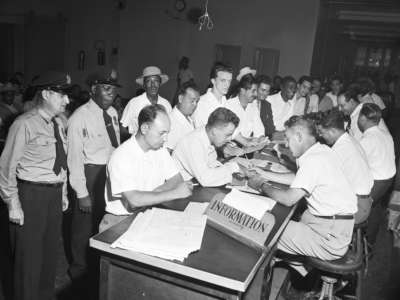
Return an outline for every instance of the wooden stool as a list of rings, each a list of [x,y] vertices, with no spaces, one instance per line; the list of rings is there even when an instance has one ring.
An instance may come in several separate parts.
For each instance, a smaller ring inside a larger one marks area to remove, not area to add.
[[[334,285],[337,281],[337,278],[341,275],[357,275],[357,284],[354,299],[361,300],[361,295],[363,274],[364,256],[363,236],[361,227],[358,227],[353,234],[353,240],[346,254],[342,258],[331,261],[327,261],[311,257],[306,257],[306,263],[313,267],[318,269],[324,273],[321,277],[323,283],[320,295],[319,300],[326,299],[332,300],[337,299],[334,295],[333,291],[334,289]]]

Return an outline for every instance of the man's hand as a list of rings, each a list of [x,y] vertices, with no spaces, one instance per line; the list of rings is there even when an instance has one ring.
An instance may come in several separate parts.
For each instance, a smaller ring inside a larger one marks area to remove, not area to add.
[[[179,199],[186,198],[192,195],[193,189],[193,183],[190,181],[184,181],[186,182],[182,182],[175,188],[176,198],[177,199]]]
[[[91,213],[92,209],[92,201],[89,195],[88,196],[80,198],[78,198],[79,208],[82,212],[87,213]]]
[[[63,195],[62,202],[62,211],[64,212],[68,209],[69,203],[68,197],[64,196]]]
[[[24,213],[21,207],[19,206],[15,207],[9,207],[9,218],[10,222],[20,225],[24,225]]]
[[[254,189],[259,191],[261,187],[261,186],[265,180],[260,176],[251,176],[253,177],[249,177],[248,184],[248,186]]]

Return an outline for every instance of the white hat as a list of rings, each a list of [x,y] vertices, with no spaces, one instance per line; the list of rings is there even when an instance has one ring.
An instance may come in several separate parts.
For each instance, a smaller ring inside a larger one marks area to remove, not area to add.
[[[239,71],[239,73],[236,78],[237,81],[239,81],[243,78],[242,77],[248,74],[252,74],[254,77],[257,71],[255,69],[251,69],[251,68],[247,66],[243,68]]]
[[[149,66],[145,68],[144,67],[142,75],[140,77],[136,78],[136,83],[140,85],[143,85],[143,81],[145,77],[154,76],[159,76],[161,79],[161,85],[165,83],[169,80],[169,78],[166,74],[162,74],[160,69],[158,67],[154,66]]]

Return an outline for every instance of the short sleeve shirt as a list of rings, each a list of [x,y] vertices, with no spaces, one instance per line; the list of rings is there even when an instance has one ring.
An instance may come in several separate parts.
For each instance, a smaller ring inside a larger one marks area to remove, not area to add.
[[[114,151],[107,166],[108,174],[108,178],[110,182],[111,192],[113,196],[120,197],[121,193],[133,190],[142,191],[152,191],[156,188],[161,185],[167,180],[179,173],[178,168],[165,147],[157,150],[151,150],[144,152],[137,142],[136,137],[133,136]],[[128,211],[125,209],[120,200],[108,201],[107,190],[105,194],[106,202],[106,211],[113,214],[118,215],[128,214]]]
[[[294,180],[291,185],[291,188],[297,188],[305,190],[307,194],[306,198],[309,211],[314,215],[326,216],[350,214],[354,214],[357,210],[357,199],[344,173],[341,161],[331,148],[320,143],[316,143],[307,150],[298,160],[299,167]]]
[[[178,142],[186,135],[194,130],[194,124],[193,120],[189,117],[189,118],[185,117],[179,109],[175,106],[170,115],[171,126],[167,141],[165,144],[166,147],[173,150]]]
[[[266,100],[271,104],[271,106],[275,128],[278,131],[282,131],[285,129],[284,124],[293,114],[293,109],[294,105],[293,100],[284,101],[281,95],[281,92],[278,93],[270,96],[268,96]]]

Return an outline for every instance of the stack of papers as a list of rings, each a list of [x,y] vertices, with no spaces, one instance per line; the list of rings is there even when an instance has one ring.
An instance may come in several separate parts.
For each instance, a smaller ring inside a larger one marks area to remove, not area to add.
[[[266,197],[242,192],[236,189],[231,189],[233,190],[224,197],[223,202],[224,203],[257,219],[261,220],[266,212],[272,210],[276,203],[273,199]]]
[[[190,203],[184,212],[165,209],[153,208],[144,212],[139,214],[134,220],[127,231],[110,246],[114,248],[116,247],[166,259],[182,261],[191,253],[200,249],[201,245],[207,218],[203,213],[209,203]]]

